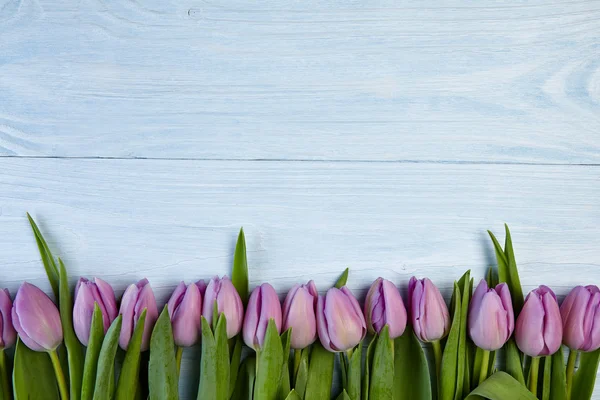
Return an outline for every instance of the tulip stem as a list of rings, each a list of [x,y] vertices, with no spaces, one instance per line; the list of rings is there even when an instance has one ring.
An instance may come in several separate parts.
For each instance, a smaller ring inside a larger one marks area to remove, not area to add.
[[[566,371],[566,378],[567,396],[567,400],[571,399],[572,384],[576,361],[578,353],[577,350],[570,350],[569,353]]]
[[[62,369],[56,350],[53,350],[48,353],[52,362],[58,384],[61,397],[62,400],[69,400],[69,394],[65,376]]]
[[[179,346],[177,346],[176,351],[176,362],[178,375],[180,373],[183,350],[183,347]]]
[[[532,357],[530,366],[529,385],[529,389],[532,394],[537,397],[538,376],[539,368],[540,357]]]
[[[11,397],[10,384],[8,372],[8,367],[6,363],[6,355],[4,349],[0,349],[0,372],[2,375],[2,387],[4,395],[3,399],[10,399]]]
[[[295,384],[296,379],[300,365],[301,361],[302,350],[296,349],[294,349],[294,365],[292,381]]]
[[[482,349],[482,358],[479,377],[479,384],[481,384],[487,377],[487,373],[489,369],[489,365],[490,351]]]
[[[432,345],[436,367],[436,376],[438,389],[439,391],[441,377],[441,373],[442,353],[441,344],[439,340],[432,342]]]

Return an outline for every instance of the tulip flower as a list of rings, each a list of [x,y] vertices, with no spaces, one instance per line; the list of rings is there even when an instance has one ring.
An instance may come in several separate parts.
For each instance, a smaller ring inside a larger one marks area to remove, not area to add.
[[[436,286],[427,278],[419,280],[413,276],[409,282],[409,305],[411,322],[416,335],[422,342],[435,342],[445,337],[449,332],[451,323],[448,309],[441,294]]]
[[[227,325],[227,338],[232,338],[240,332],[242,326],[244,315],[243,305],[240,297],[232,282],[228,277],[224,276],[223,278],[216,277],[210,280],[205,290],[202,314],[206,319],[209,324],[212,324],[213,312],[215,302],[216,300],[218,314],[223,313],[226,319]],[[196,284],[202,291],[202,285],[200,282]]]
[[[168,311],[172,324],[174,341],[177,346],[182,347],[190,347],[197,343],[201,329],[201,318],[202,300],[200,290],[196,284],[191,284],[186,287],[185,282],[180,282],[173,293],[167,304]]]
[[[367,331],[365,318],[357,300],[352,294],[348,288],[344,286],[340,289],[330,287],[325,296],[319,296],[317,304],[317,330],[321,344],[329,351],[334,352],[338,352],[350,350],[360,343],[364,338]]]
[[[269,320],[273,319],[278,332],[281,333],[282,318],[282,314],[280,302],[277,294],[273,287],[267,283],[263,283],[252,292],[249,299],[243,325],[243,338],[246,345],[256,350],[263,347],[264,342]]]
[[[24,344],[34,351],[41,351],[52,352],[60,345],[63,339],[63,332],[59,312],[56,306],[46,294],[34,285],[24,282],[19,289],[15,298],[12,310],[12,321],[16,330]]]
[[[587,286],[578,286],[571,290],[571,291],[564,300],[560,308],[563,327],[563,343],[571,349],[579,351],[589,352],[600,348],[600,289],[596,286],[591,285]]]
[[[12,309],[12,303],[8,289],[0,290],[0,350],[11,347],[15,344],[17,335],[13,325],[11,313]]]
[[[407,313],[401,296],[398,290],[393,283],[380,277],[371,286],[367,294],[365,302],[364,312],[369,332],[373,334],[380,333],[384,326],[388,325],[390,338],[393,339],[402,335],[405,329],[407,321]]]
[[[158,318],[158,311],[156,301],[151,287],[147,279],[142,279],[136,284],[132,284],[128,286],[123,295],[119,312],[122,316],[122,324],[119,341],[119,345],[123,350],[127,350],[133,332],[144,309],[147,310],[142,338],[141,351],[146,351],[149,347],[150,337],[155,323]]]
[[[515,337],[517,345],[522,352],[532,357],[546,356],[555,353],[560,347],[562,339],[562,322],[558,304],[554,292],[546,286],[542,285],[528,294],[523,307],[517,319],[515,330]]]
[[[509,288],[505,283],[501,283],[494,288],[488,288],[486,280],[481,280],[474,293],[470,304],[469,315],[468,319],[470,336],[476,346],[484,350],[493,351],[500,349],[506,342],[512,334],[514,329],[514,316]]]
[[[291,348],[296,349],[302,349],[307,347],[313,343],[317,338],[316,319],[315,309],[318,295],[314,282],[311,280],[305,285],[296,284],[288,293],[284,301],[283,308],[283,332],[292,327],[290,343]]]
[[[73,323],[75,332],[80,342],[86,346],[88,345],[92,320],[92,316],[94,311],[94,304],[97,303],[102,313],[104,333],[106,333],[110,325],[117,316],[118,312],[114,292],[111,286],[104,281],[98,278],[94,278],[94,283],[85,278],[80,278],[75,288],[75,297],[73,312]]]

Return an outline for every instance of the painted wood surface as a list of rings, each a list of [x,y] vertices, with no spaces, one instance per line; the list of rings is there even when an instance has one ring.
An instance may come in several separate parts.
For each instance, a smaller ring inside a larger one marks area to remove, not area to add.
[[[346,266],[352,269],[349,285],[360,298],[371,281],[380,275],[395,281],[404,292],[410,275],[430,276],[449,297],[452,281],[469,267],[479,278],[495,261],[486,228],[502,236],[503,222],[510,224],[525,291],[546,282],[562,297],[575,284],[600,282],[600,1],[460,2],[408,1],[296,2],[288,0],[253,3],[238,1],[106,1],[0,0],[0,283],[14,292],[24,278],[49,290],[25,215],[31,211],[56,252],[64,258],[73,275],[101,275],[114,284],[119,295],[127,284],[147,275],[162,303],[180,279],[193,280],[229,272],[237,230],[243,225],[247,235],[252,286],[268,279],[282,295],[293,283],[314,279],[323,291]],[[195,391],[196,354],[185,353],[183,399]]]

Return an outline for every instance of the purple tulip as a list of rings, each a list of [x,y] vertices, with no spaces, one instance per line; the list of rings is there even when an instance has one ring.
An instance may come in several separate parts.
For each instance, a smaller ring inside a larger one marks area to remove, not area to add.
[[[581,351],[588,352],[596,350],[600,347],[600,289],[594,285],[584,286],[576,286],[567,296],[560,307],[563,327],[563,343],[571,349]]]
[[[239,295],[233,284],[229,278],[225,276],[222,278],[214,277],[209,282],[205,290],[202,314],[210,325],[212,322],[214,305],[216,300],[217,308],[219,314],[224,313],[227,324],[227,337],[232,338],[240,332],[242,325],[244,314],[243,304]],[[202,285],[199,281],[197,285],[202,292]]]
[[[510,293],[508,286],[504,283],[499,284],[494,288],[489,289],[486,280],[481,280],[475,291],[471,300],[468,319],[470,336],[476,346],[484,350],[493,351],[500,349],[512,335],[514,328],[514,316]]]
[[[292,349],[302,349],[307,347],[315,341],[317,337],[315,309],[318,297],[315,283],[311,280],[305,285],[295,284],[286,296],[283,306],[283,330],[285,331],[292,327],[290,344]]]
[[[334,352],[339,352],[351,349],[360,343],[364,338],[367,331],[365,318],[358,302],[347,287],[344,286],[340,289],[330,287],[325,296],[319,296],[317,306],[317,330],[321,344],[329,351]]]
[[[24,282],[19,289],[16,295],[12,310],[12,321],[16,330],[24,344],[34,351],[43,351],[52,352],[60,345],[63,339],[63,334],[59,312],[56,306],[46,294],[34,285]]]
[[[515,337],[517,345],[522,352],[532,357],[545,356],[555,353],[560,347],[562,339],[562,323],[560,311],[555,295],[551,289],[543,285],[528,294],[523,307],[517,319],[515,330]]]
[[[427,278],[419,280],[413,276],[409,282],[409,305],[411,321],[416,336],[423,342],[432,342],[437,341],[445,337],[449,332],[451,323],[448,308],[441,294],[436,286]]]
[[[201,321],[202,299],[199,287],[195,284],[191,284],[186,287],[185,283],[182,281],[176,288],[167,304],[168,311],[172,324],[174,340],[176,345],[182,347],[190,347],[198,342],[201,329]]]
[[[253,291],[249,299],[243,326],[243,338],[246,345],[256,350],[262,348],[265,338],[267,328],[270,319],[274,320],[278,333],[281,333],[282,317],[281,305],[277,294],[273,287],[267,283],[263,283]]]
[[[374,281],[367,294],[365,302],[364,313],[366,319],[369,332],[373,334],[380,333],[384,326],[388,324],[389,330],[389,335],[392,339],[402,335],[405,329],[407,321],[407,313],[401,296],[398,290],[393,283],[380,277]]]
[[[13,325],[11,312],[12,310],[12,303],[8,289],[0,290],[0,349],[12,347],[15,344],[17,335]]]
[[[123,295],[119,312],[122,316],[122,326],[119,341],[119,345],[123,350],[127,350],[133,332],[144,309],[147,310],[142,338],[141,351],[146,351],[149,347],[150,338],[155,323],[158,318],[158,311],[156,301],[151,287],[147,279],[142,279],[136,284],[132,284],[128,286]]]
[[[104,333],[106,333],[110,325],[117,316],[118,312],[114,292],[111,286],[104,281],[98,278],[94,278],[94,283],[85,278],[80,278],[75,288],[75,298],[73,312],[73,323],[75,332],[80,342],[86,346],[88,345],[94,308],[94,304],[97,303],[102,313]]]

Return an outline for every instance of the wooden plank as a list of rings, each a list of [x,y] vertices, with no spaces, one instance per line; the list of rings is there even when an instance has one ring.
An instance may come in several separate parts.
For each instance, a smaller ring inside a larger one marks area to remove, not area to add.
[[[600,1],[506,3],[486,0],[470,6],[461,1],[371,2],[268,1],[253,5],[239,0],[182,3],[177,1],[113,2],[7,1],[0,10],[0,155],[222,159],[399,160],[460,162],[561,163],[599,163],[600,67],[597,50],[600,45]]]

